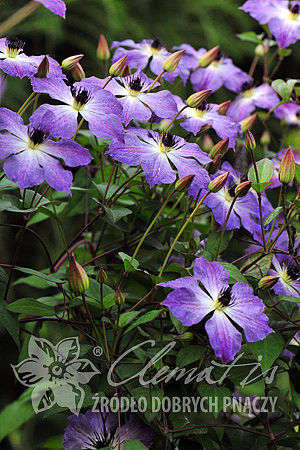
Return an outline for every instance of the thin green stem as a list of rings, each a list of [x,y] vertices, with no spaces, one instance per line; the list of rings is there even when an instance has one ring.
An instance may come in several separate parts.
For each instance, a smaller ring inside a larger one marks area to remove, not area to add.
[[[179,231],[174,240],[169,250],[163,263],[162,267],[158,276],[160,277],[162,274],[166,266],[170,256],[177,242],[184,231],[188,224],[192,219],[196,213],[198,209],[199,208],[210,193],[210,191],[208,191],[201,199],[188,218]]]
[[[30,101],[33,100],[33,99],[36,95],[35,91],[34,93],[33,91],[21,106],[17,112],[18,114],[22,115],[25,110],[27,107]]]
[[[268,112],[264,119],[264,121],[268,120],[273,111],[274,111],[280,106],[286,102],[282,100],[279,103]]]
[[[179,116],[188,106],[186,104],[185,106],[181,108],[171,121],[169,123],[165,129],[164,130],[165,133],[171,126]]]
[[[75,140],[76,137],[78,132],[83,124],[85,119],[83,118],[82,118],[79,123],[76,130],[74,135],[72,139],[73,140]]]
[[[174,194],[176,191],[176,189],[174,189],[169,195],[161,207],[158,212],[155,216],[145,232],[139,242],[131,258],[130,263],[132,263],[140,248],[146,238],[157,220],[160,215],[161,214],[171,198]]]
[[[40,3],[33,0],[32,0],[17,11],[7,19],[3,22],[0,25],[0,36],[6,35],[7,31],[8,31],[34,12],[41,4]]]
[[[237,199],[237,197],[235,196],[231,204],[226,217],[222,230],[219,240],[217,249],[216,254],[214,259],[217,260],[220,250],[223,239],[226,229],[227,224],[232,211],[235,203]]]
[[[157,76],[153,82],[150,86],[147,91],[147,93],[149,93],[155,85],[160,79],[165,72],[164,68],[161,73],[158,75]]]
[[[267,242],[267,246],[268,246],[272,236],[274,229],[276,221],[277,218],[275,218],[272,223],[271,230],[270,229],[269,236]],[[277,205],[278,209],[281,205],[282,193],[282,186],[281,184],[280,190],[278,202],[278,207]]]
[[[262,193],[258,192],[257,193],[259,208],[260,223],[262,236],[263,246],[265,253],[267,250],[267,248],[265,234],[263,217],[262,212],[262,203],[261,194]],[[257,184],[259,185],[260,182],[259,177],[256,161],[253,150],[250,150],[250,153],[254,168]]]
[[[282,199],[284,216],[286,227],[288,235],[289,243],[289,253],[292,253],[293,251],[293,241],[288,223],[288,216],[287,212],[286,203],[287,186],[288,185],[284,184],[282,186]]]

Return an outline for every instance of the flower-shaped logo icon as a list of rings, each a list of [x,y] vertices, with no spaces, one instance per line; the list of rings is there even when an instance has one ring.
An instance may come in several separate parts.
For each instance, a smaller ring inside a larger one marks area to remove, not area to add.
[[[77,337],[72,337],[61,340],[55,348],[48,340],[31,336],[28,346],[28,350],[29,358],[25,359],[17,365],[12,365],[16,377],[24,386],[33,388],[31,396],[33,409],[38,413],[49,409],[56,404],[61,407],[67,407],[73,413],[78,414],[83,403],[85,393],[81,385],[87,384],[96,374],[100,374],[99,370],[87,359],[79,359],[80,347]]]

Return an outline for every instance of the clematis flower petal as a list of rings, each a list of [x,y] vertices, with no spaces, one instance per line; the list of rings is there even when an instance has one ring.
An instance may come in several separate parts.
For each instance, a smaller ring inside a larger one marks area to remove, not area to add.
[[[194,269],[194,276],[197,280],[201,282],[204,287],[214,300],[216,300],[220,292],[221,292],[228,286],[229,274],[219,263],[215,262],[208,262],[204,257],[196,258]]]
[[[64,1],[62,0],[34,0],[40,3],[45,7],[55,14],[65,18],[66,12],[66,6]]]
[[[3,167],[6,174],[9,179],[14,182],[18,183],[20,189],[22,189],[34,186],[41,184],[44,180],[44,171],[39,162],[36,152],[26,150],[17,155],[13,155],[8,158],[5,162]]]

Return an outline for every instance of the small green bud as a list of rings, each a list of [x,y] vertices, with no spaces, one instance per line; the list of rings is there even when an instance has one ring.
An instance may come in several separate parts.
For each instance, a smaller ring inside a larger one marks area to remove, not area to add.
[[[101,34],[99,38],[97,49],[97,56],[99,60],[103,60],[104,61],[109,60],[110,56],[110,51],[105,36]]]
[[[209,174],[215,174],[219,169],[221,165],[222,160],[222,156],[219,154],[214,158],[212,162],[207,165],[206,168]]]
[[[177,340],[188,342],[192,341],[194,337],[193,333],[189,332],[186,332],[182,334],[177,336],[176,337]]]
[[[256,113],[252,115],[251,115],[245,119],[240,122],[241,130],[242,133],[244,133],[249,129],[251,129],[254,124],[255,121],[257,117],[257,113]]]
[[[105,282],[107,279],[108,278],[106,272],[101,268],[100,268],[96,276],[96,280],[100,283],[105,283]]]
[[[181,58],[185,51],[184,50],[180,50],[180,51],[175,52],[168,57],[164,62],[163,65],[163,69],[167,72],[173,72],[177,67],[181,59]]]
[[[115,296],[114,301],[115,299],[115,304],[119,306],[123,305],[125,301],[125,298],[121,290],[120,289],[119,287],[115,293]]]
[[[71,70],[72,76],[75,81],[78,82],[85,78],[86,76],[83,68],[80,63],[77,63]]]
[[[278,170],[279,178],[279,179],[282,184],[289,184],[293,182],[295,175],[295,161],[293,152],[289,146],[282,159]]]
[[[246,131],[245,138],[245,146],[247,150],[251,151],[255,150],[256,146],[256,142],[254,137],[250,130],[249,129]]]
[[[219,52],[220,46],[217,46],[209,50],[200,58],[199,62],[199,66],[203,68],[205,68],[209,66],[215,59],[217,56]]]
[[[175,189],[180,192],[183,192],[188,190],[192,183],[194,179],[195,175],[188,175],[178,180],[177,181],[175,185]]]
[[[258,44],[255,49],[255,53],[258,57],[259,56],[263,57],[265,54],[265,50],[264,45],[260,44]]]
[[[212,180],[209,184],[208,188],[212,193],[216,193],[220,191],[225,185],[228,177],[229,175],[229,171],[219,176],[218,176]]]
[[[79,54],[67,58],[62,61],[61,67],[66,70],[70,70],[75,67],[78,62],[82,59],[84,55],[83,54]]]
[[[219,155],[224,156],[228,150],[229,138],[228,138],[218,142],[218,143],[213,146],[210,152],[209,156],[213,159],[217,156]]]
[[[49,72],[49,60],[47,56],[45,56],[39,65],[37,69],[37,74],[36,72],[35,77],[40,78],[45,78],[48,76]]]
[[[252,181],[246,181],[242,183],[240,183],[237,187],[236,185],[235,192],[235,196],[240,198],[246,196],[251,188],[252,183],[250,182]]]
[[[128,55],[125,55],[122,57],[113,64],[111,66],[109,70],[109,74],[110,76],[119,77],[123,76],[124,69],[126,65],[128,57]]]
[[[226,115],[226,114],[231,103],[231,101],[229,100],[225,102],[223,102],[223,103],[219,105],[218,113],[221,115]]]
[[[260,280],[258,284],[258,288],[264,290],[270,289],[278,282],[279,278],[279,276],[265,276]]]
[[[270,133],[266,130],[265,130],[260,139],[260,143],[264,146],[268,146],[271,142],[271,138]]]
[[[199,108],[200,105],[205,101],[212,91],[210,90],[202,90],[189,96],[187,100],[187,105],[192,108]]]
[[[84,269],[76,260],[74,254],[72,254],[70,260],[69,268],[68,273],[68,278],[70,290],[77,295],[84,293],[89,287],[89,279],[87,274]]]

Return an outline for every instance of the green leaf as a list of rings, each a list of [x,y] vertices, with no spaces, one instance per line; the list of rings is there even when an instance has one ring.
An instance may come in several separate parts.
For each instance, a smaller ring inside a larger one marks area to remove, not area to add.
[[[272,177],[274,172],[274,168],[273,164],[271,160],[267,158],[265,158],[257,162],[256,161],[256,166],[258,174],[259,184],[261,186],[257,186],[257,179],[255,170],[254,166],[251,167],[248,172],[248,179],[253,183],[252,186],[257,192],[262,192],[269,183]]]
[[[205,248],[212,256],[216,256],[217,249],[219,242],[221,232],[214,231],[208,236]],[[225,231],[223,239],[221,244],[220,253],[221,253],[226,249],[233,235],[233,231]]]
[[[59,274],[47,274],[40,272],[37,271],[33,269],[20,267],[16,267],[15,270],[21,271],[21,272],[36,276],[45,280],[51,283],[57,284],[61,284],[65,282],[66,281],[62,279]]]
[[[278,215],[282,212],[283,208],[284,207],[278,207],[265,219],[264,223],[264,227],[267,227],[273,220],[277,218]]]
[[[267,370],[271,367],[273,363],[283,351],[285,343],[283,339],[280,334],[276,333],[271,333],[263,340],[255,342],[248,342],[248,345],[251,350],[260,363],[263,372]],[[260,361],[259,358],[261,355],[262,359]]]
[[[284,295],[280,295],[279,298],[281,300],[290,302],[295,303],[300,303],[300,301],[299,297],[289,296]]]
[[[205,349],[204,348],[197,345],[190,345],[188,346],[183,348],[179,350],[179,351],[176,358],[176,365],[181,368],[186,366],[196,361],[199,361],[203,355],[205,351]]]
[[[284,80],[280,79],[279,79],[272,81],[272,86],[275,91],[277,92],[284,102],[289,102],[290,98],[291,92],[287,84]]]
[[[198,392],[200,393],[201,397],[206,397],[211,398],[214,402],[215,405],[212,410],[214,416],[217,417],[219,413],[223,408],[224,400],[225,396],[231,398],[231,393],[229,389],[224,387],[215,387],[206,383],[203,383],[198,386]],[[206,406],[209,406],[210,401],[206,400]]]
[[[143,445],[140,441],[136,440],[129,440],[131,441],[126,441],[124,445],[124,450],[147,450],[147,447]]]
[[[109,218],[107,219],[113,223],[117,223],[120,220],[128,215],[132,214],[132,212],[130,209],[123,207],[119,206],[115,206],[111,208],[109,208],[105,206],[103,206],[104,209],[106,213],[106,217]]]
[[[256,44],[262,44],[262,41],[264,34],[258,35],[255,32],[251,31],[249,32],[245,32],[238,34],[237,35],[238,38],[243,41],[250,42]]]
[[[0,442],[8,435],[16,429],[26,422],[35,415],[31,402],[31,394],[32,388],[23,393],[19,399],[5,407],[0,414]]]
[[[131,311],[124,313],[120,315],[118,325],[119,328],[121,328],[125,326],[133,320],[136,318],[139,313],[138,311]]]
[[[63,435],[59,435],[59,436],[52,437],[45,442],[42,446],[41,448],[47,450],[61,450],[62,448],[62,443]]]
[[[187,329],[189,327],[184,326],[177,317],[175,317],[170,311],[170,318],[176,330],[179,334],[183,334]]]
[[[124,334],[128,333],[128,332],[142,324],[150,322],[154,320],[158,317],[161,312],[161,310],[155,310],[147,312],[145,315],[144,315],[138,318],[135,322],[130,325]]]
[[[124,264],[125,271],[128,272],[136,271],[138,269],[139,263],[136,259],[133,259],[132,263],[131,260],[131,256],[128,255],[122,252],[119,252],[118,254],[122,260]]]
[[[284,48],[280,48],[278,51],[278,55],[281,56],[285,57],[289,56],[292,52],[292,50],[290,49]]]
[[[6,284],[8,280],[8,277],[6,272],[1,266],[0,269],[0,283]]]
[[[19,348],[20,344],[19,337],[19,323],[16,317],[6,310],[7,304],[3,299],[0,299],[0,324],[6,329],[13,339]],[[1,433],[1,426],[0,428],[0,435]]]
[[[25,299],[20,299],[14,302],[9,304],[6,308],[10,311],[17,313],[32,315],[45,316],[50,316],[54,315],[55,311],[54,307],[41,303],[37,300],[32,299],[28,298],[23,298]]]
[[[222,263],[221,261],[221,264],[230,275],[231,278],[237,282],[241,282],[250,285],[247,279],[246,278],[237,267],[232,264],[228,263]]]
[[[295,167],[295,177],[298,183],[300,183],[300,165],[298,164],[296,164]]]
[[[265,256],[244,272],[247,276],[251,276],[255,278],[260,279],[265,276],[266,276],[268,272],[270,269],[272,261],[272,254],[270,254]],[[254,262],[258,257],[260,255],[256,254],[253,254],[247,261],[243,266],[243,268]]]

